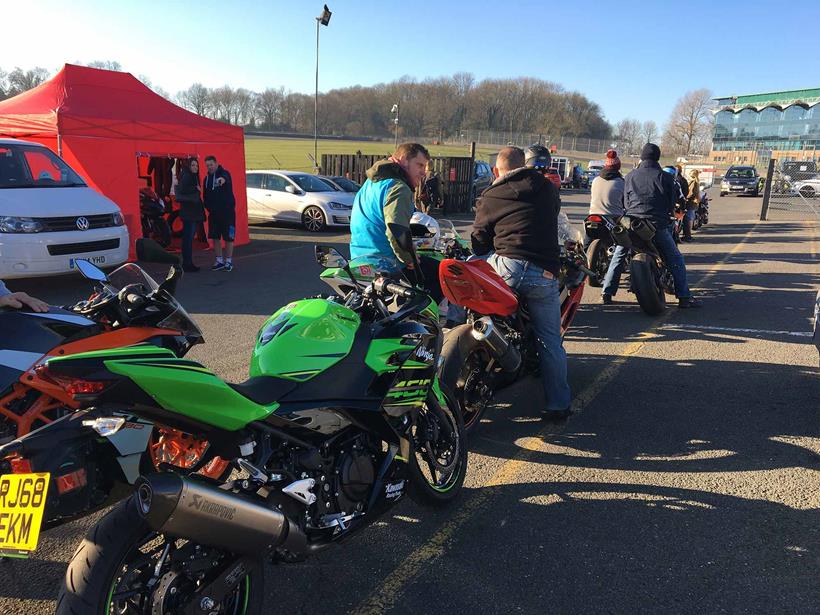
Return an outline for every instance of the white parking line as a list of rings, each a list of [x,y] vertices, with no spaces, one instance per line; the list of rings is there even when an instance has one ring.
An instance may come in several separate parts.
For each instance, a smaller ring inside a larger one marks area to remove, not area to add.
[[[801,337],[812,337],[813,333],[806,331],[765,330],[745,328],[737,328],[702,325],[675,324],[669,324],[658,327],[663,330],[700,330],[733,333],[743,333],[755,335],[775,335]]]

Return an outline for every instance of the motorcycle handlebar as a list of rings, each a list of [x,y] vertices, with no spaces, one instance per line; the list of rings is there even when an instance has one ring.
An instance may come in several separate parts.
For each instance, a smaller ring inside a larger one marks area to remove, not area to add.
[[[406,298],[412,298],[416,293],[411,289],[399,284],[389,282],[384,279],[378,279],[374,281],[374,288],[380,293],[384,292]]]

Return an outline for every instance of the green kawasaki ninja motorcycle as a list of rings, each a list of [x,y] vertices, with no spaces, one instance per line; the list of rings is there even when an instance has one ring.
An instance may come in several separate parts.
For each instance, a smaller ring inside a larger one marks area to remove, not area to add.
[[[51,359],[46,368],[59,382],[72,381],[86,406],[112,409],[111,429],[128,426],[124,414],[151,420],[206,438],[211,445],[200,464],[217,455],[233,461],[233,479],[221,485],[204,478],[167,471],[140,477],[135,494],[112,510],[90,531],[70,562],[57,607],[57,614],[263,613],[263,561],[297,561],[359,531],[406,495],[430,505],[446,505],[460,493],[467,468],[467,447],[458,404],[435,376],[443,340],[436,306],[424,292],[379,275],[368,285],[355,285],[345,298],[313,298],[290,303],[271,316],[259,330],[250,366],[250,379],[240,384],[226,383],[201,364],[178,358],[163,349],[144,346]],[[350,268],[333,248],[317,247],[317,258],[324,267]],[[401,304],[394,313],[385,309],[388,301]]]

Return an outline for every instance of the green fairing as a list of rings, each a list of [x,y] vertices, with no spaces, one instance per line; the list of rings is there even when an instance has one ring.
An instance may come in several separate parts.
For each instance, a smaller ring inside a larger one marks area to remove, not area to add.
[[[369,347],[365,360],[366,365],[379,375],[386,372],[395,371],[401,365],[397,362],[390,363],[390,360],[394,354],[402,352],[409,352],[415,348],[415,344],[411,342],[409,345],[405,344],[402,339],[387,338],[389,339],[373,339]],[[409,360],[409,367],[421,366],[428,367],[427,365],[415,361]]]
[[[129,378],[165,409],[229,431],[234,431],[242,428],[252,421],[264,419],[278,407],[276,403],[266,406],[257,405],[235,391],[205,367],[191,361],[180,359],[133,359],[107,360],[103,363],[110,372]]]
[[[250,363],[250,376],[274,376],[299,381],[306,381],[336,364],[350,352],[356,332],[360,324],[360,316],[353,311],[337,303],[323,299],[307,299],[292,303],[282,308],[267,320],[260,330]]]

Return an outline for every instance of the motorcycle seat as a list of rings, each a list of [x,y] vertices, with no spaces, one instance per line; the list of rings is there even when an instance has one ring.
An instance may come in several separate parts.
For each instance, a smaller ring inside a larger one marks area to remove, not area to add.
[[[232,389],[244,397],[257,404],[266,406],[276,402],[296,388],[299,383],[295,381],[273,376],[259,376],[251,378],[244,382],[235,384],[227,383]]]

